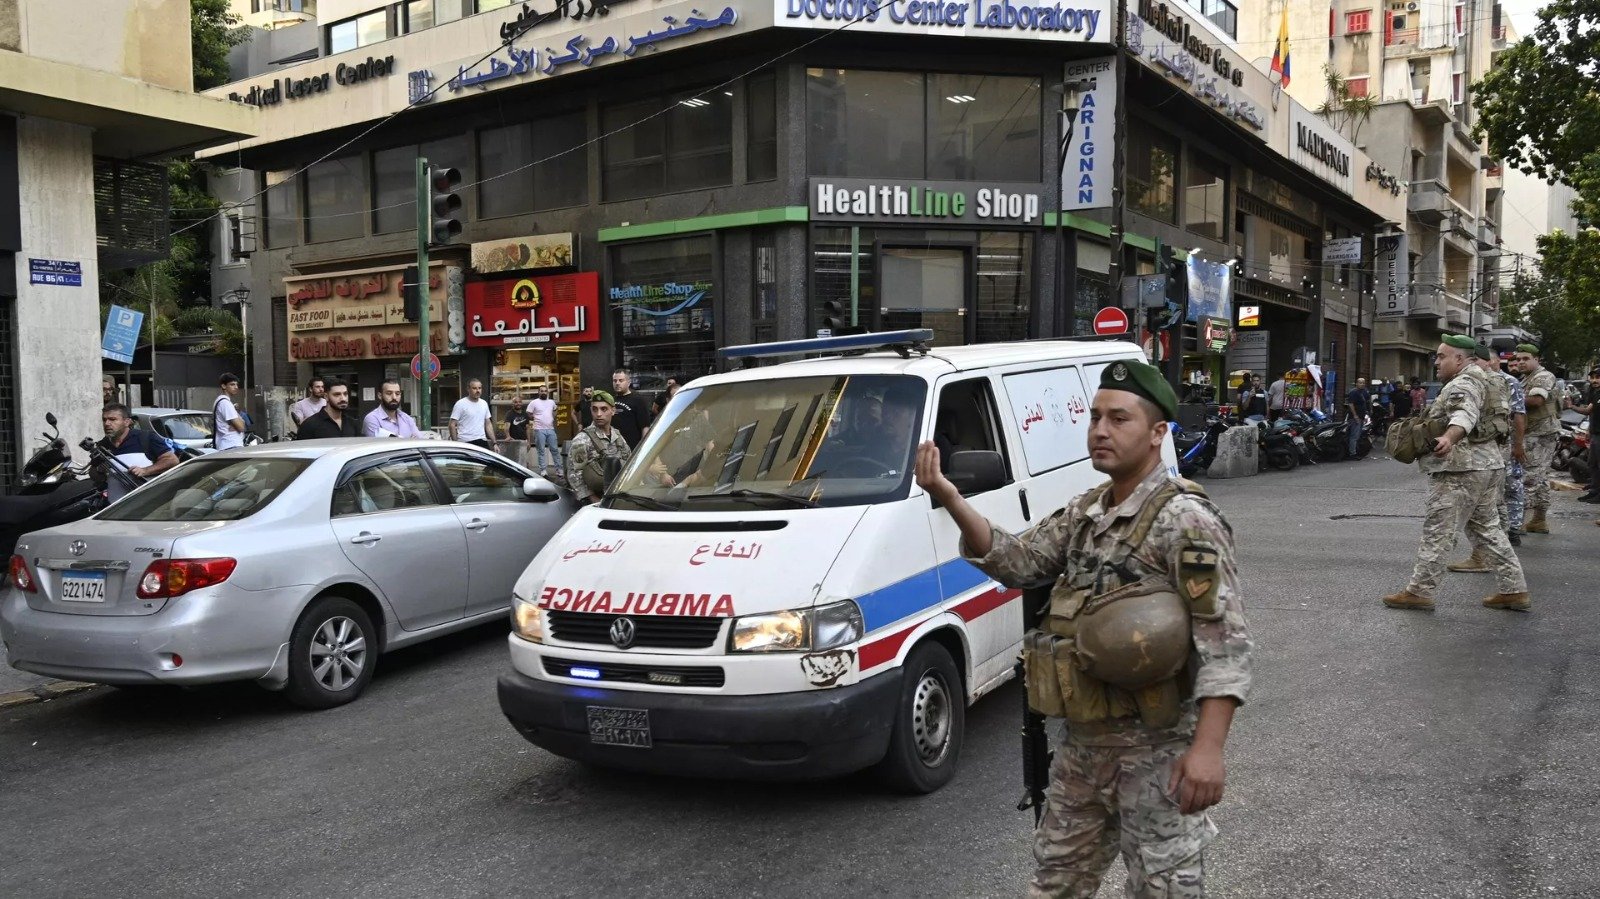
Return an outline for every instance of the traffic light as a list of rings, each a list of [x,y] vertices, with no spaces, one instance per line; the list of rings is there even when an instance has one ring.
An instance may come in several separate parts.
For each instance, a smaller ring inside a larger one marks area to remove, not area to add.
[[[463,182],[459,169],[443,166],[434,165],[429,167],[429,180],[432,212],[432,232],[430,242],[435,245],[450,243],[460,235],[463,226],[460,221],[462,201],[455,189]]]
[[[850,324],[849,317],[842,302],[838,300],[827,300],[822,304],[823,314],[819,324],[819,331],[829,332],[825,336],[842,336],[860,332],[864,329]]]
[[[420,320],[422,313],[422,305],[421,298],[425,292],[420,289],[420,278],[418,266],[411,266],[404,269],[402,284],[402,296],[405,320],[414,322]]]

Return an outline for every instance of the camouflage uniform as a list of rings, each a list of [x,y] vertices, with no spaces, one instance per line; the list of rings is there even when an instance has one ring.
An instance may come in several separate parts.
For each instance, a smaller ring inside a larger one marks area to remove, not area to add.
[[[617,429],[611,428],[608,433],[602,434],[594,425],[583,429],[568,445],[568,463],[565,470],[567,482],[574,495],[581,501],[594,495],[584,479],[584,469],[590,461],[597,457],[615,460],[618,470],[631,459],[631,450],[625,440]]]
[[[1003,584],[1026,585],[1057,578],[1056,591],[1074,590],[1105,577],[1105,589],[1153,575],[1179,586],[1179,553],[1196,540],[1217,550],[1217,599],[1222,612],[1213,620],[1191,618],[1190,668],[1194,685],[1175,726],[1149,727],[1138,717],[1116,717],[1091,725],[1071,725],[1055,755],[1043,815],[1035,840],[1036,871],[1030,889],[1035,896],[1093,897],[1118,847],[1128,869],[1127,895],[1143,897],[1203,897],[1202,851],[1218,832],[1206,814],[1183,815],[1168,788],[1174,764],[1191,746],[1196,719],[1195,701],[1209,697],[1232,697],[1242,704],[1251,684],[1251,643],[1241,605],[1230,530],[1218,510],[1203,496],[1183,493],[1166,502],[1145,539],[1114,574],[1101,563],[1132,530],[1146,502],[1170,480],[1158,466],[1122,504],[1109,509],[1110,494],[1081,509],[1076,502],[1018,537],[992,527],[990,553],[978,559],[962,547],[966,559]]]
[[[1517,415],[1526,415],[1525,394],[1520,380],[1509,373],[1499,372],[1499,377],[1505,382],[1510,394],[1510,408],[1513,427],[1513,436],[1502,448],[1502,458],[1505,464],[1503,479],[1504,485],[1500,495],[1499,510],[1502,526],[1510,533],[1520,533],[1524,521],[1525,499],[1524,470],[1522,464],[1513,457],[1512,452],[1514,445],[1514,426]]]
[[[1473,543],[1481,548],[1486,562],[1494,568],[1501,594],[1526,592],[1526,585],[1521,567],[1500,524],[1494,487],[1505,466],[1497,443],[1490,439],[1472,440],[1481,417],[1488,414],[1497,387],[1490,374],[1471,364],[1447,383],[1424,413],[1439,432],[1451,424],[1462,428],[1466,433],[1443,459],[1428,453],[1417,461],[1431,482],[1418,556],[1407,592],[1431,600],[1446,569],[1442,559],[1453,550],[1464,522]]]
[[[1558,400],[1554,375],[1542,367],[1539,371],[1524,377],[1522,382],[1527,398],[1542,397],[1546,406],[1541,410],[1530,410],[1525,439],[1526,464],[1525,476],[1527,508],[1537,517],[1542,517],[1550,505],[1549,481],[1551,477],[1552,465],[1559,438],[1559,415],[1557,407]]]

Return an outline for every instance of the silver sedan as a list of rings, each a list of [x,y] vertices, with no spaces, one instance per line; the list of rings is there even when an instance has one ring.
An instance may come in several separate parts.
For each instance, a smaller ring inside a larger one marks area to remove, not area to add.
[[[569,495],[521,466],[469,444],[377,439],[309,441],[242,448],[195,459],[130,494],[92,518],[26,535],[18,542],[0,598],[0,634],[14,667],[51,676],[119,685],[188,685],[251,679],[307,708],[327,708],[355,699],[373,676],[377,654],[506,616],[515,580],[576,507]]]

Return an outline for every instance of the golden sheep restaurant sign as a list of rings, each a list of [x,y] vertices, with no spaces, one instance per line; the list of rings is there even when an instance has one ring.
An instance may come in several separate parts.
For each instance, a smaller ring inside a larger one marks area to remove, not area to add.
[[[285,278],[289,340],[288,360],[302,362],[409,358],[418,353],[417,323],[405,319],[401,290],[405,267],[397,267]],[[463,269],[437,264],[429,270],[430,351],[442,355],[457,355],[465,351]]]

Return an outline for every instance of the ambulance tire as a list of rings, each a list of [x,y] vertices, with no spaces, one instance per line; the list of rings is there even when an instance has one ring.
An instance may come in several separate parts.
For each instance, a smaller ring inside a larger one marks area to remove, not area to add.
[[[910,653],[903,668],[903,680],[888,751],[875,770],[881,780],[895,791],[913,794],[925,794],[938,790],[952,779],[956,771],[964,733],[965,691],[959,670],[945,647],[933,640],[925,640]]]

